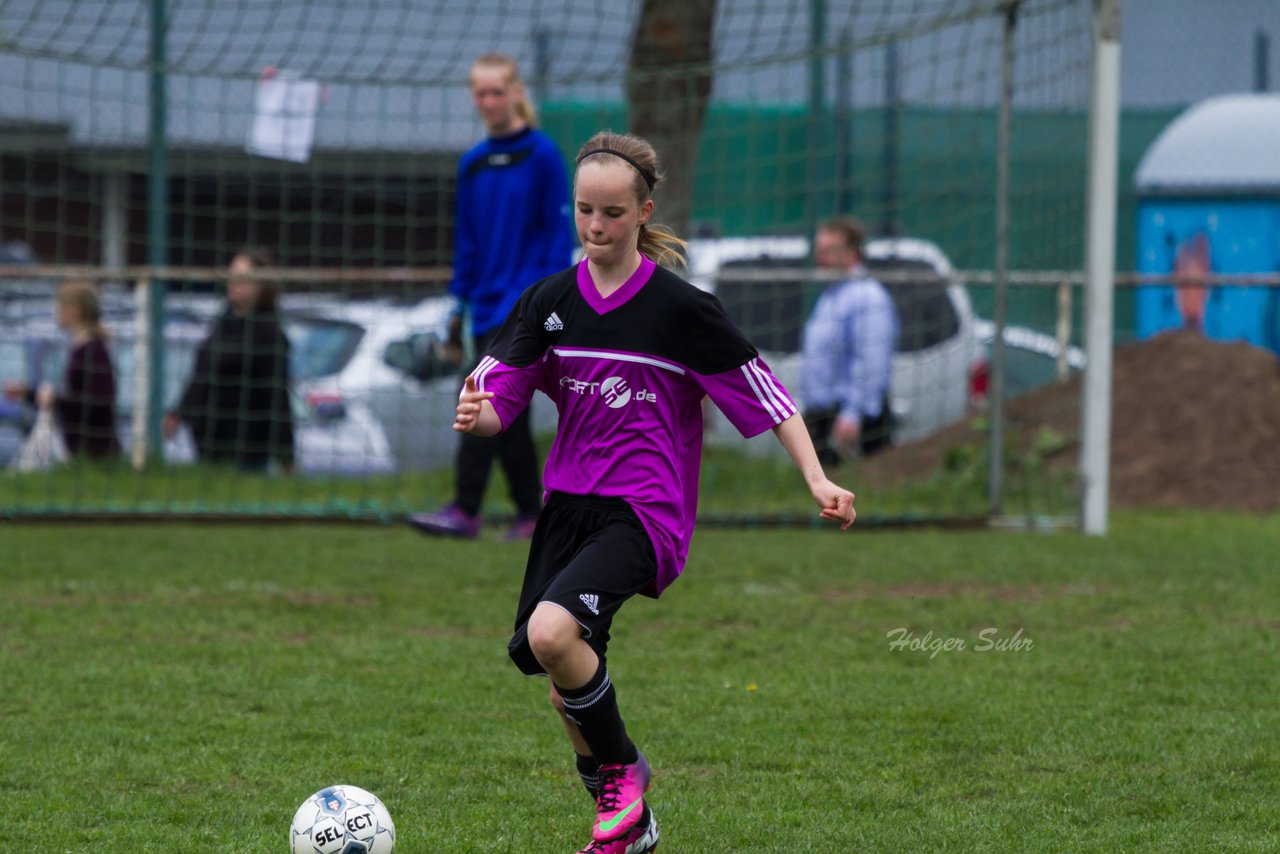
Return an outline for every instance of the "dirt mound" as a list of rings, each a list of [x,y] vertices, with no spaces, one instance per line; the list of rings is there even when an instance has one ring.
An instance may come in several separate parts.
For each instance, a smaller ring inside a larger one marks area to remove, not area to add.
[[[1280,362],[1272,352],[1241,343],[1214,342],[1194,333],[1176,332],[1115,349],[1113,383],[1111,496],[1114,505],[1137,507],[1170,506],[1229,509],[1263,512],[1280,509]],[[1081,379],[1076,378],[1029,393],[1007,405],[1007,433],[1016,446],[1024,449],[1053,436],[1043,463],[1057,469],[1075,470],[1079,457]],[[860,479],[871,485],[926,477],[942,469],[960,448],[980,447],[986,435],[966,421],[916,443],[894,448],[862,464]]]

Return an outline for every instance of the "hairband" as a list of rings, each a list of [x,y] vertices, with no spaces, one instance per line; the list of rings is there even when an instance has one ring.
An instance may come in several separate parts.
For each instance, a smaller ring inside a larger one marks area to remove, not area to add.
[[[651,193],[654,189],[656,182],[655,176],[634,159],[627,155],[614,149],[604,148],[597,148],[586,152],[578,158],[577,163],[580,164],[583,160],[592,155],[599,153],[605,153],[613,155],[622,159],[630,164],[640,173]]]

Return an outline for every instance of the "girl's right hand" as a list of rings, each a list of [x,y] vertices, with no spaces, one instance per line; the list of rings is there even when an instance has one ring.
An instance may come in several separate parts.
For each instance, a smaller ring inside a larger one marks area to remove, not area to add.
[[[19,400],[26,396],[27,388],[26,384],[20,381],[15,381],[11,380],[5,382],[3,386],[3,393],[5,398],[11,400]]]
[[[479,392],[473,376],[468,376],[465,381],[463,390],[456,408],[456,414],[453,429],[458,432],[469,432],[475,427],[483,407],[483,402],[494,397],[493,392]]]

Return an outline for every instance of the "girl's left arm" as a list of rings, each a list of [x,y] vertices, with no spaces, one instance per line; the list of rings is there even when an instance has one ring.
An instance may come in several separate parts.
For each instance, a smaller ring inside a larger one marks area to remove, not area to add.
[[[839,486],[828,479],[818,458],[807,429],[800,414],[795,413],[772,429],[780,443],[792,458],[805,480],[815,501],[821,509],[820,518],[840,523],[842,530],[846,530],[856,519],[853,493]]]

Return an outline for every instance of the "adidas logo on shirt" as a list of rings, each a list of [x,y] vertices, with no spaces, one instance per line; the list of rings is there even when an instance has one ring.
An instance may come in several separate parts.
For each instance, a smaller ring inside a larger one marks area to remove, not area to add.
[[[598,607],[599,601],[599,596],[595,594],[580,594],[580,599],[593,614],[599,615]]]
[[[548,316],[544,322],[544,328],[548,331],[554,332],[563,330],[564,325],[557,313],[553,312]]]

